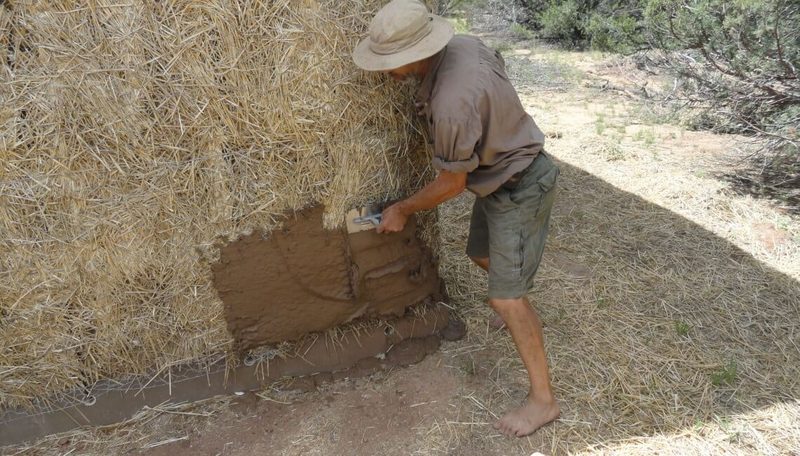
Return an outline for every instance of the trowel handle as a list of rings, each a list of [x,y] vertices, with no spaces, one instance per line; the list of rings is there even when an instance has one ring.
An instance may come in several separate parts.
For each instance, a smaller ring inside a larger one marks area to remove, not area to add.
[[[356,224],[362,225],[371,223],[376,226],[380,225],[382,218],[382,214],[374,214],[365,216],[357,217],[352,221]]]

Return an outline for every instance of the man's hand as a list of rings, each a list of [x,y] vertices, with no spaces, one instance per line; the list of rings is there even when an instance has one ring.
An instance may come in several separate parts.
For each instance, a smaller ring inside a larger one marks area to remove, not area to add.
[[[409,216],[423,210],[432,209],[441,203],[458,195],[466,188],[467,173],[454,173],[442,170],[433,181],[408,198],[392,205],[385,209],[382,214],[382,221],[376,229],[377,233],[389,233],[402,231]]]
[[[386,233],[399,232],[403,230],[407,221],[408,217],[402,210],[399,203],[396,203],[385,209],[382,213],[382,219],[380,224],[376,229],[377,233]]]

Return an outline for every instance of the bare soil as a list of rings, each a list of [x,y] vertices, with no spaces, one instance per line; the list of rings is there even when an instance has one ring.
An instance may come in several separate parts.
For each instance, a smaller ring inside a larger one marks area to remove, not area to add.
[[[350,454],[354,455],[409,454],[413,452],[415,444],[436,422],[436,416],[445,416],[458,400],[458,379],[452,368],[444,364],[442,354],[434,354],[419,364],[384,375],[361,379],[339,381],[303,395],[303,399],[294,401],[263,400],[253,394],[236,399],[229,408],[224,409],[202,428],[186,433],[183,440],[137,453],[156,456],[193,455],[251,455],[256,454],[315,455]]]

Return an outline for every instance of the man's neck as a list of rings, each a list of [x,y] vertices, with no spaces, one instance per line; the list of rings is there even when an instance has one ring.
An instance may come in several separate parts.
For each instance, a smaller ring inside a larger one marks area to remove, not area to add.
[[[417,72],[420,81],[424,80],[431,70],[434,63],[439,54],[438,52],[432,56],[425,59],[419,63],[419,68]]]

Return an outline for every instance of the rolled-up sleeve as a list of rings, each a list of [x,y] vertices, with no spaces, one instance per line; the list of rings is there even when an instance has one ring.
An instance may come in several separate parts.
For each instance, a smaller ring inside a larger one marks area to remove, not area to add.
[[[480,159],[476,151],[476,146],[481,136],[480,124],[468,116],[465,118],[458,119],[449,117],[438,118],[434,120],[434,155],[431,163],[435,169],[458,173],[468,173],[478,168]]]

